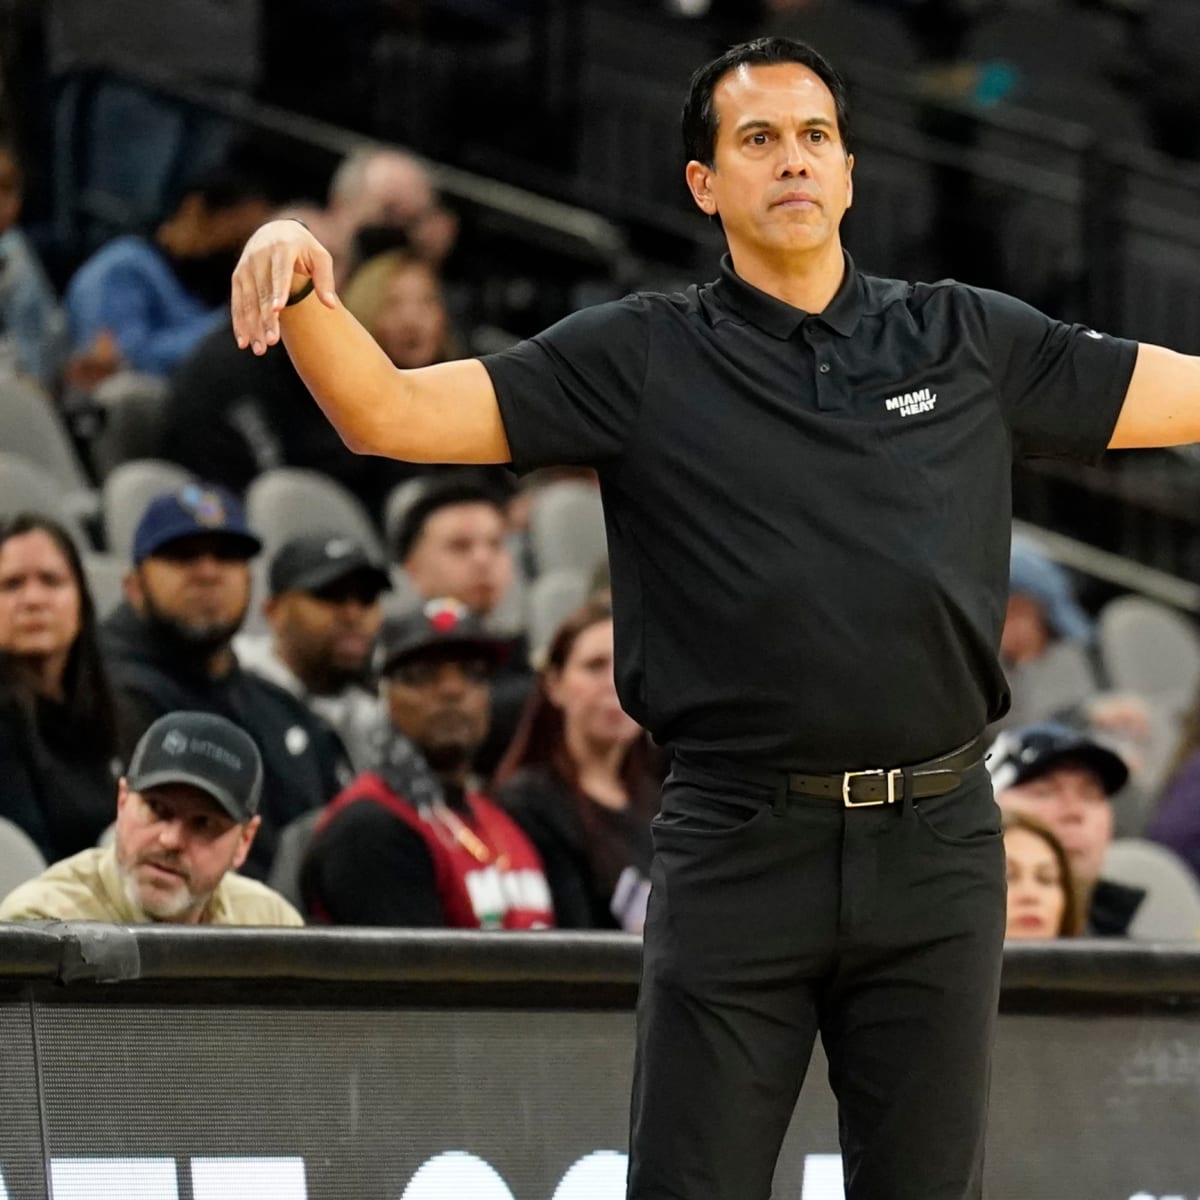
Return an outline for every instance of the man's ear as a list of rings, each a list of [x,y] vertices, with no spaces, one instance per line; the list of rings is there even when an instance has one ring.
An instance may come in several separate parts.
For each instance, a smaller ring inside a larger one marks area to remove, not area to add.
[[[708,216],[716,216],[718,211],[716,201],[711,189],[711,180],[715,172],[714,168],[696,160],[692,160],[687,165],[685,173],[686,182],[697,206]]]
[[[847,202],[847,210],[853,205],[853,171],[855,160],[853,154],[847,154],[847,173],[848,179]]]
[[[245,861],[261,823],[261,817],[256,815],[244,827],[240,836],[233,860],[229,869],[234,870],[239,870]]]

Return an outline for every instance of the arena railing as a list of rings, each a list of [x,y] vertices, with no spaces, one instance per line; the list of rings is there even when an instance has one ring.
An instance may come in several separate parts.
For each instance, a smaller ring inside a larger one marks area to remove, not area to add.
[[[386,1195],[407,1200],[619,1200],[623,1196],[639,942],[621,934],[500,934],[350,930],[175,929],[55,923],[0,927],[0,1193],[7,1200],[246,1200],[369,1200]],[[1007,947],[991,1098],[987,1193],[999,1200],[1150,1200],[1200,1195],[1195,1139],[1200,1112],[1200,947],[1078,940]],[[842,1200],[835,1107],[818,1047],[776,1170],[776,1194],[810,1200]]]

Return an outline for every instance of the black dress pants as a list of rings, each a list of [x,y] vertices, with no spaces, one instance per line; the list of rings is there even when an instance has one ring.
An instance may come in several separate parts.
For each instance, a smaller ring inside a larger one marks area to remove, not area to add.
[[[815,1036],[820,1030],[837,1103],[848,1200],[977,1200],[981,1195],[985,1121],[1005,922],[1005,868],[999,816],[985,767],[972,767],[956,792],[913,802],[908,790],[897,804],[848,810],[838,801],[786,792],[786,784],[691,769],[678,760],[664,787],[662,809],[654,824],[655,851],[638,1010],[628,1200],[768,1200],[776,1161],[810,1058]]]

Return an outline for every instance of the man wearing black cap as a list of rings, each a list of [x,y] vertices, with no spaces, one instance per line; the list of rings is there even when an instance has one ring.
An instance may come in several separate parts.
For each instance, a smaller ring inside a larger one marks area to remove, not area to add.
[[[133,565],[125,581],[126,602],[110,616],[103,626],[103,647],[118,697],[124,744],[127,749],[156,718],[170,711],[193,710],[217,713],[233,721],[253,737],[264,759],[262,826],[245,866],[248,874],[264,878],[273,857],[278,829],[300,814],[325,803],[349,776],[341,744],[331,729],[287,691],[241,670],[231,645],[245,618],[251,589],[249,561],[262,545],[248,528],[236,498],[218,488],[192,484],[151,501],[133,536]]]
[[[428,601],[419,611],[384,625],[380,656],[391,723],[373,769],[359,776],[321,817],[301,873],[301,890],[313,918],[339,924],[510,929],[540,928],[554,925],[550,894],[537,852],[522,832],[500,808],[469,787],[471,761],[488,730],[490,677],[503,658],[506,644],[487,632],[462,604],[449,599]]]
[[[174,712],[155,721],[139,741],[125,778],[119,780],[114,842],[109,847],[89,849],[53,865],[39,877],[17,888],[0,905],[0,920],[88,920],[127,924],[154,922],[189,924],[299,926],[304,921],[288,902],[261,883],[234,874],[246,860],[261,824],[258,810],[263,778],[262,760],[252,739],[234,724],[210,713]]]
[[[1000,734],[989,751],[988,765],[999,806],[1006,811],[1024,812],[1040,819],[1058,837],[1069,857],[1082,911],[1087,914],[1087,933],[1100,936],[1124,936],[1145,896],[1144,890],[1103,879],[1100,872],[1115,829],[1111,798],[1125,786],[1130,772],[1120,756],[1080,731],[1056,722],[1030,725]]]
[[[382,621],[381,593],[391,587],[389,575],[361,543],[341,533],[321,532],[298,536],[280,547],[269,566],[269,595],[262,607],[273,632],[267,637],[238,636],[234,644],[241,666],[294,694],[338,733],[355,769],[365,769],[385,716],[376,694],[367,687],[371,652]]]

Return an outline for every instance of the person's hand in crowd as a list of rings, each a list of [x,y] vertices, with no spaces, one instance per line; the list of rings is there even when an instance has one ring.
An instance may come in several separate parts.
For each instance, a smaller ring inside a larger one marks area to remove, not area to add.
[[[113,334],[107,330],[101,330],[87,348],[72,355],[64,367],[64,382],[67,387],[81,391],[90,391],[123,367],[123,359]]]
[[[279,341],[279,314],[291,297],[296,297],[311,284],[323,304],[330,308],[336,307],[336,298],[332,257],[311,232],[296,219],[272,220],[259,228],[246,243],[232,278],[231,310],[235,337],[240,349],[251,348],[257,356]]]

